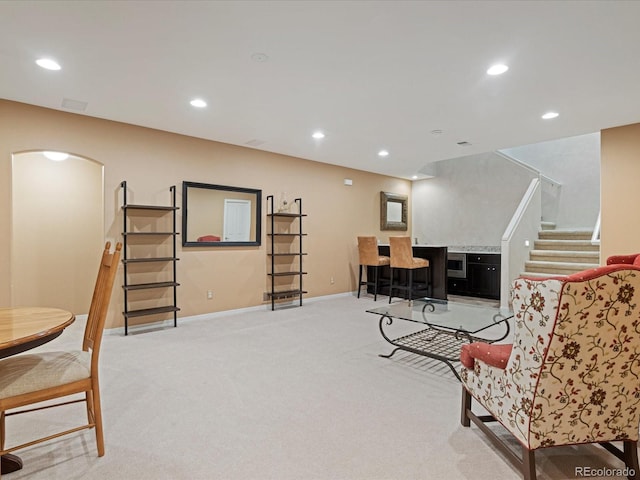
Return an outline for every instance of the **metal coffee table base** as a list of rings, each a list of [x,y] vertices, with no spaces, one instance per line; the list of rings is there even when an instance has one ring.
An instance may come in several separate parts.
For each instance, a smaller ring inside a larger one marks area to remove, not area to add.
[[[444,330],[431,326],[413,333],[396,338],[391,338],[384,332],[384,325],[392,326],[393,320],[392,316],[382,315],[379,322],[379,329],[383,337],[387,342],[396,347],[389,355],[380,354],[379,357],[390,358],[399,350],[403,350],[412,353],[441,361],[449,367],[459,381],[461,379],[453,363],[459,361],[460,348],[465,344],[475,341],[494,342],[506,338],[510,330],[509,323],[504,321],[506,332],[500,339],[490,340],[472,336],[466,332]]]

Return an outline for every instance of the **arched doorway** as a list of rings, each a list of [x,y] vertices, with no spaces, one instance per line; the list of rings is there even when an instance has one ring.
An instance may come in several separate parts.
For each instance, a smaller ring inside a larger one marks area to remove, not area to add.
[[[103,164],[75,155],[68,155],[62,160],[53,160],[44,155],[51,152],[38,151],[17,153],[12,157],[12,232],[11,255],[12,305],[49,306],[67,309],[77,314],[83,314],[88,312],[104,238],[104,205]]]

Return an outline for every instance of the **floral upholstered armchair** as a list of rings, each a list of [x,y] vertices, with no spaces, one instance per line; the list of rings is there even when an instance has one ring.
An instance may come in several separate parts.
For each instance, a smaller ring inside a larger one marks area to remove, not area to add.
[[[461,351],[462,407],[461,424],[468,427],[472,420],[522,472],[525,480],[536,480],[535,453],[537,449],[563,445],[599,443],[625,463],[631,478],[640,480],[637,448],[640,420],[640,256],[616,256],[605,266],[564,277],[516,279],[512,286],[514,318],[514,336],[512,345],[491,345],[478,342],[465,345]],[[522,458],[515,454],[485,422],[499,421],[522,444]],[[474,399],[491,415],[476,415],[471,406]],[[623,441],[623,451],[612,445],[612,441]]]

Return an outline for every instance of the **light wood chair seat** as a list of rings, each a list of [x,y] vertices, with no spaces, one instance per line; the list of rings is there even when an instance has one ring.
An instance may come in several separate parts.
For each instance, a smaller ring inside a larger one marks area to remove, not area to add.
[[[91,378],[91,356],[89,352],[81,351],[73,352],[46,352],[38,354],[26,354],[14,356],[0,362],[0,399],[17,396],[55,387],[61,385]]]
[[[98,362],[102,336],[115,276],[117,269],[122,245],[118,242],[113,253],[110,252],[111,242],[107,242],[103,252],[85,329],[82,350],[49,352],[17,355],[0,361],[0,455],[85,429],[95,428],[98,456],[104,456],[104,446],[98,373]],[[86,402],[87,422],[80,426],[9,448],[5,448],[6,428],[5,421],[6,417],[78,402]],[[79,393],[84,393],[84,398],[19,410],[14,409]]]
[[[380,267],[390,265],[390,257],[380,255],[378,249],[377,238],[374,236],[358,236],[359,265],[359,271],[358,292],[357,297],[360,298],[360,290],[363,285],[370,285],[374,286],[374,301],[377,301],[377,295],[379,283],[379,271]],[[374,267],[374,280],[371,282],[367,273],[367,281],[362,281],[363,267]]]

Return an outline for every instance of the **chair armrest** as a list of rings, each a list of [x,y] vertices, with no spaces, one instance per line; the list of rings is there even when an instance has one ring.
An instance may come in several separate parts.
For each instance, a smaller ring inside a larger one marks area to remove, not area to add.
[[[636,259],[640,254],[632,254],[628,255],[616,255],[608,257],[606,263],[607,265],[622,264],[629,264],[634,265]]]
[[[510,357],[513,345],[511,344],[490,344],[482,342],[474,342],[462,346],[460,354],[460,361],[467,369],[473,369],[475,361],[475,359],[479,360],[487,364],[504,370]]]

